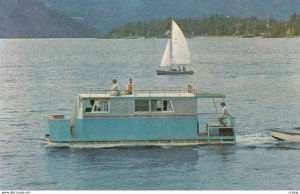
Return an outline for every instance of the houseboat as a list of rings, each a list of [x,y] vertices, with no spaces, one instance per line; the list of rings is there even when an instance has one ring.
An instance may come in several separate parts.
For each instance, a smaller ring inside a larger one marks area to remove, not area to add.
[[[226,96],[221,93],[215,93],[201,92],[194,90],[190,86],[182,89],[176,88],[136,88],[130,95],[111,96],[109,90],[101,89],[91,89],[89,92],[77,95],[72,113],[69,117],[62,115],[51,115],[47,116],[48,124],[45,137],[47,143],[52,144],[60,143],[71,145],[78,145],[83,146],[96,145],[100,147],[139,146],[188,146],[206,144],[235,144],[235,117],[229,116],[223,124],[218,122],[218,108],[215,102],[220,101],[224,102]],[[207,106],[207,102],[211,102],[214,112],[201,112],[203,106]],[[203,99],[206,103],[200,103]]]

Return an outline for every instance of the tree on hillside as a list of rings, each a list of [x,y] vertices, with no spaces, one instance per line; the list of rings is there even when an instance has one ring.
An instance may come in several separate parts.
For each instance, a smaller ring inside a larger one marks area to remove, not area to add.
[[[269,37],[291,37],[300,35],[300,16],[293,14],[289,21],[285,22],[276,20],[272,18],[265,20],[261,20],[256,17],[245,18],[229,17],[225,17],[217,15],[212,15],[202,19],[194,19],[190,18],[186,19],[176,19],[177,23],[187,37],[204,36],[231,36],[254,37],[260,36]],[[169,33],[171,28],[171,18],[166,18],[161,20],[152,20],[148,22],[141,22],[129,23],[112,30],[103,36],[103,38],[112,38],[135,37],[144,37],[148,38],[153,37],[169,37]]]

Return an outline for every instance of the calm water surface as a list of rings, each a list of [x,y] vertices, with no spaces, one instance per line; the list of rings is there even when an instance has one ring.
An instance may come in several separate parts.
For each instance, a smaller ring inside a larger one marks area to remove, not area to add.
[[[299,189],[300,171],[300,145],[293,143],[281,143],[271,138],[267,129],[274,128],[290,131],[300,131],[300,38],[278,39],[199,38],[189,40],[195,74],[184,76],[157,76],[155,72],[159,65],[166,43],[165,39],[129,40],[67,39],[36,39],[0,40],[0,178],[0,189],[61,190],[77,189],[100,190],[125,190],[130,189],[149,190],[224,190],[231,189],[248,190],[259,189],[276,190]],[[75,95],[84,91],[88,87],[109,87],[112,79],[117,79],[124,90],[129,77],[133,78],[135,85],[174,86],[185,87],[189,84],[200,90],[214,92],[223,92],[227,94],[227,102],[230,113],[237,117],[237,145],[231,146],[166,147],[158,148],[88,149],[45,146],[40,138],[44,135],[46,120],[44,115],[56,113],[61,114],[69,114]]]

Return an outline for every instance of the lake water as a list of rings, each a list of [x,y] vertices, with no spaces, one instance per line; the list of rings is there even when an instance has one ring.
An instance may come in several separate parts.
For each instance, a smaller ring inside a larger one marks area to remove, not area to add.
[[[282,143],[271,138],[268,129],[274,128],[290,131],[300,131],[300,38],[282,39],[264,39],[258,38],[250,39],[228,38],[200,38],[188,40],[194,66],[194,75],[176,76],[157,76],[155,72],[159,65],[167,41],[163,39],[125,40],[73,39],[20,39],[0,40],[0,179],[0,189],[61,190],[188,190],[299,190],[300,170],[300,145],[295,143]],[[125,89],[129,77],[133,79],[135,85],[168,86],[185,87],[190,83],[194,88],[204,91],[226,93],[229,112],[237,118],[237,143],[233,146],[212,146],[145,148],[99,149],[67,148],[46,146],[40,138],[43,137],[46,123],[45,114],[69,114],[76,94],[84,91],[89,87],[110,87],[112,79],[117,79],[121,87]]]

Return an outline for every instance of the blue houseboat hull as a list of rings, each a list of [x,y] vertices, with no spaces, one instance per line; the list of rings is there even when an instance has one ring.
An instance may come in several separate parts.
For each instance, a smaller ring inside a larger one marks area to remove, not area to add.
[[[74,128],[70,127],[70,119],[53,119],[49,120],[49,135],[47,139],[49,143],[62,143],[82,145],[93,145],[97,144],[101,147],[130,146],[150,145],[155,146],[155,145],[160,146],[168,145],[177,146],[195,145],[208,144],[235,144],[235,137],[233,132],[220,136],[218,132],[214,134],[200,133],[197,127],[197,117],[193,116],[188,116],[183,118],[179,117],[143,118],[145,117],[133,118],[105,118],[103,119],[93,118],[81,120],[76,120]],[[233,129],[230,126],[229,129]]]

